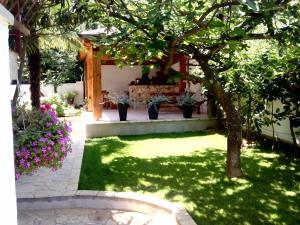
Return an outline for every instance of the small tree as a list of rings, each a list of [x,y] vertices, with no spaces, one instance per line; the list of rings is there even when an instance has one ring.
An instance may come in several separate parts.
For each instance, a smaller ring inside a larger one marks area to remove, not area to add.
[[[54,49],[50,49],[42,52],[42,62],[41,66],[42,72],[42,76],[41,80],[46,84],[52,84],[54,87],[54,92],[57,93],[57,88],[62,84],[66,82],[73,82],[77,81],[81,79],[82,68],[78,62],[76,58],[76,54],[71,52],[67,52],[61,51]]]

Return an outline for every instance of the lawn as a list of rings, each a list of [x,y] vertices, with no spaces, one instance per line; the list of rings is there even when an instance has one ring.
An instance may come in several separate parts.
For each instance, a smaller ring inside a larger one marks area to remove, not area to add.
[[[130,191],[157,196],[183,205],[189,212],[197,224],[205,225],[228,224],[252,224],[293,225],[300,224],[300,162],[264,149],[247,149],[242,151],[242,165],[245,176],[243,179],[228,179],[225,174],[226,144],[226,137],[220,134],[212,132],[197,132],[195,133],[159,134],[136,136],[125,136],[91,139],[86,142],[80,179],[79,189],[90,190],[125,191]]]

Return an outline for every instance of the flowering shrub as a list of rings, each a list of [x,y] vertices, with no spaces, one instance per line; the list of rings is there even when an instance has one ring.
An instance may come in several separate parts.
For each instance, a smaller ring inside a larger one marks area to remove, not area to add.
[[[61,97],[58,95],[54,95],[51,97],[42,97],[41,100],[42,103],[46,103],[51,104],[52,108],[54,108],[56,111],[58,117],[62,117],[66,115],[65,114],[64,112],[66,107],[67,109],[67,105],[66,103],[62,101]]]
[[[42,104],[40,110],[27,110],[23,107],[12,108],[13,122],[14,143],[15,157],[16,180],[24,173],[31,173],[40,167],[47,167],[55,170],[61,166],[63,161],[69,152],[71,152],[71,141],[69,135],[72,130],[69,124],[58,120],[55,110],[51,106],[50,104]]]
[[[54,95],[51,97],[42,97],[41,100],[42,103],[46,103],[51,104],[51,107],[55,109],[56,112],[58,117],[64,117],[75,116],[79,116],[81,113],[81,111],[77,109],[76,109],[72,106],[67,104],[63,101],[59,95]]]

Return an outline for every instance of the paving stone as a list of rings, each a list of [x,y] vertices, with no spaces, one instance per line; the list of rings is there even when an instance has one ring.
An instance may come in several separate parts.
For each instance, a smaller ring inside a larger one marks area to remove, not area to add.
[[[106,225],[119,225],[117,223],[112,220],[108,220],[105,224]]]
[[[154,218],[153,217],[141,213],[110,210],[83,209],[60,209],[38,210],[22,210],[24,209],[18,211],[18,224],[21,225],[145,225]]]

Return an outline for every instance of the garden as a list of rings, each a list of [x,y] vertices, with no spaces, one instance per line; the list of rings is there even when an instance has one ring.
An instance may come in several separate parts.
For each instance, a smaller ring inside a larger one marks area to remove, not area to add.
[[[197,224],[270,224],[274,225],[289,224],[298,224],[300,216],[300,173],[300,161],[287,156],[282,153],[272,151],[270,143],[258,145],[252,148],[243,148],[242,153],[243,170],[245,177],[238,179],[230,179],[225,176],[224,170],[226,155],[226,136],[222,133],[211,131],[204,132],[159,134],[136,136],[125,136],[90,139],[86,141],[78,190],[130,191],[154,196],[169,200],[180,204],[186,208]],[[288,150],[288,146],[281,146],[281,152]]]
[[[76,108],[88,102],[74,103],[77,93],[66,89],[62,94],[58,94],[64,83],[80,81],[84,82],[85,96],[99,102],[89,102],[90,110],[101,109],[103,94],[96,88],[102,85],[101,72],[97,66],[114,64],[120,67],[127,67],[159,64],[158,80],[174,80],[174,67],[179,67],[176,73],[178,85],[193,83],[201,85],[200,93],[206,96],[208,111],[217,118],[222,131],[213,130],[191,133],[182,133],[175,129],[173,133],[136,136],[133,131],[132,136],[106,137],[86,140],[78,189],[85,190],[130,191],[159,197],[183,205],[198,224],[300,224],[300,165],[299,161],[300,107],[300,50],[299,33],[300,4],[298,0],[243,1],[239,0],[221,1],[164,0],[64,1],[1,1],[30,32],[25,35],[10,28],[9,46],[18,56],[15,65],[18,69],[15,81],[15,90],[11,103],[14,140],[15,178],[38,172],[42,166],[55,171],[59,169],[68,155],[72,154],[71,143],[71,125],[59,117],[76,116],[82,111]],[[169,101],[166,96],[156,95],[148,99],[149,119],[157,119],[160,104]],[[30,103],[23,105],[19,87],[27,82],[30,87]],[[188,93],[180,98],[178,104],[194,109],[195,100]],[[120,96],[114,103],[124,105],[124,115],[119,120],[125,120],[130,98]],[[54,96],[42,97],[41,84],[52,85]],[[287,131],[287,145],[277,144],[283,128]],[[257,141],[263,138],[263,129],[270,128],[266,146]],[[186,110],[184,118],[191,118],[191,113]],[[86,30],[92,30],[88,36]],[[91,66],[89,70],[83,66]]]

